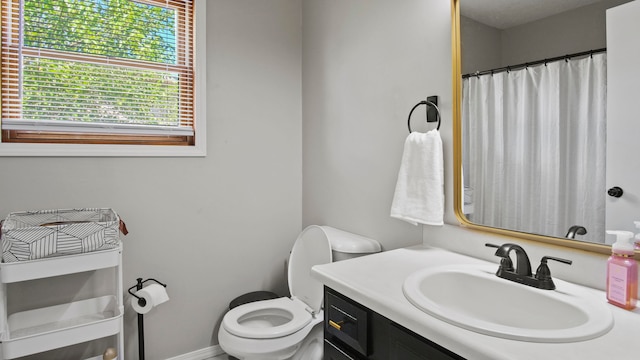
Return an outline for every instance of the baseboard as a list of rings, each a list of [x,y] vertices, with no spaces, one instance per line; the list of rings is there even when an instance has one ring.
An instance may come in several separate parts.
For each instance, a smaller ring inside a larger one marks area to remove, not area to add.
[[[224,352],[219,345],[215,345],[188,353],[167,359],[165,360],[206,360],[224,354]]]

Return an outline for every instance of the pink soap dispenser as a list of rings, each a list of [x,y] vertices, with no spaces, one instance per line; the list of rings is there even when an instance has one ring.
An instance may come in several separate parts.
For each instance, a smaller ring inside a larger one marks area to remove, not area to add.
[[[617,236],[617,240],[612,246],[612,254],[607,263],[607,279],[606,290],[608,302],[612,304],[628,310],[636,308],[638,286],[637,288],[638,274],[637,262],[633,259],[634,253],[633,233],[628,231],[607,231],[608,234],[612,234]]]

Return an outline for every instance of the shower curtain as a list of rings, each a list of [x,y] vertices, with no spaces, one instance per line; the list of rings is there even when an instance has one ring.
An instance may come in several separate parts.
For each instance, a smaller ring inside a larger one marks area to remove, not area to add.
[[[571,225],[582,225],[588,230],[587,235],[575,238],[602,243],[605,237],[606,84],[606,54],[601,53],[579,59],[563,60],[519,70],[480,76],[472,76],[463,80],[462,124],[463,128],[463,168],[466,196],[473,210],[468,216],[471,221],[489,226],[564,238]]]

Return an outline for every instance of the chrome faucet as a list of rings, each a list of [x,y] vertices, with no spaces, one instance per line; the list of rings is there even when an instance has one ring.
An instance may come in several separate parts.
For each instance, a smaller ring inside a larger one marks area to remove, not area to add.
[[[500,265],[496,273],[497,276],[505,279],[541,289],[552,290],[556,288],[553,282],[550,271],[547,264],[548,259],[571,265],[573,261],[549,256],[543,256],[534,276],[532,273],[529,258],[524,249],[518,245],[510,243],[506,243],[500,246],[494,244],[486,243],[485,246],[490,247],[497,248],[495,255],[501,258]],[[514,250],[516,257],[516,266],[514,269],[510,254]]]
[[[587,230],[585,227],[578,225],[574,225],[569,228],[569,229],[566,235],[565,236],[566,238],[575,239],[575,235],[583,235],[587,234]]]

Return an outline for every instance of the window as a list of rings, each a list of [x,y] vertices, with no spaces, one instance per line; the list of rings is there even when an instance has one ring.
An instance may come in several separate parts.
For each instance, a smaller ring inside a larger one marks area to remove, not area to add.
[[[131,145],[171,145],[192,146],[196,143],[194,48],[194,0],[2,0],[2,143],[124,144]]]

